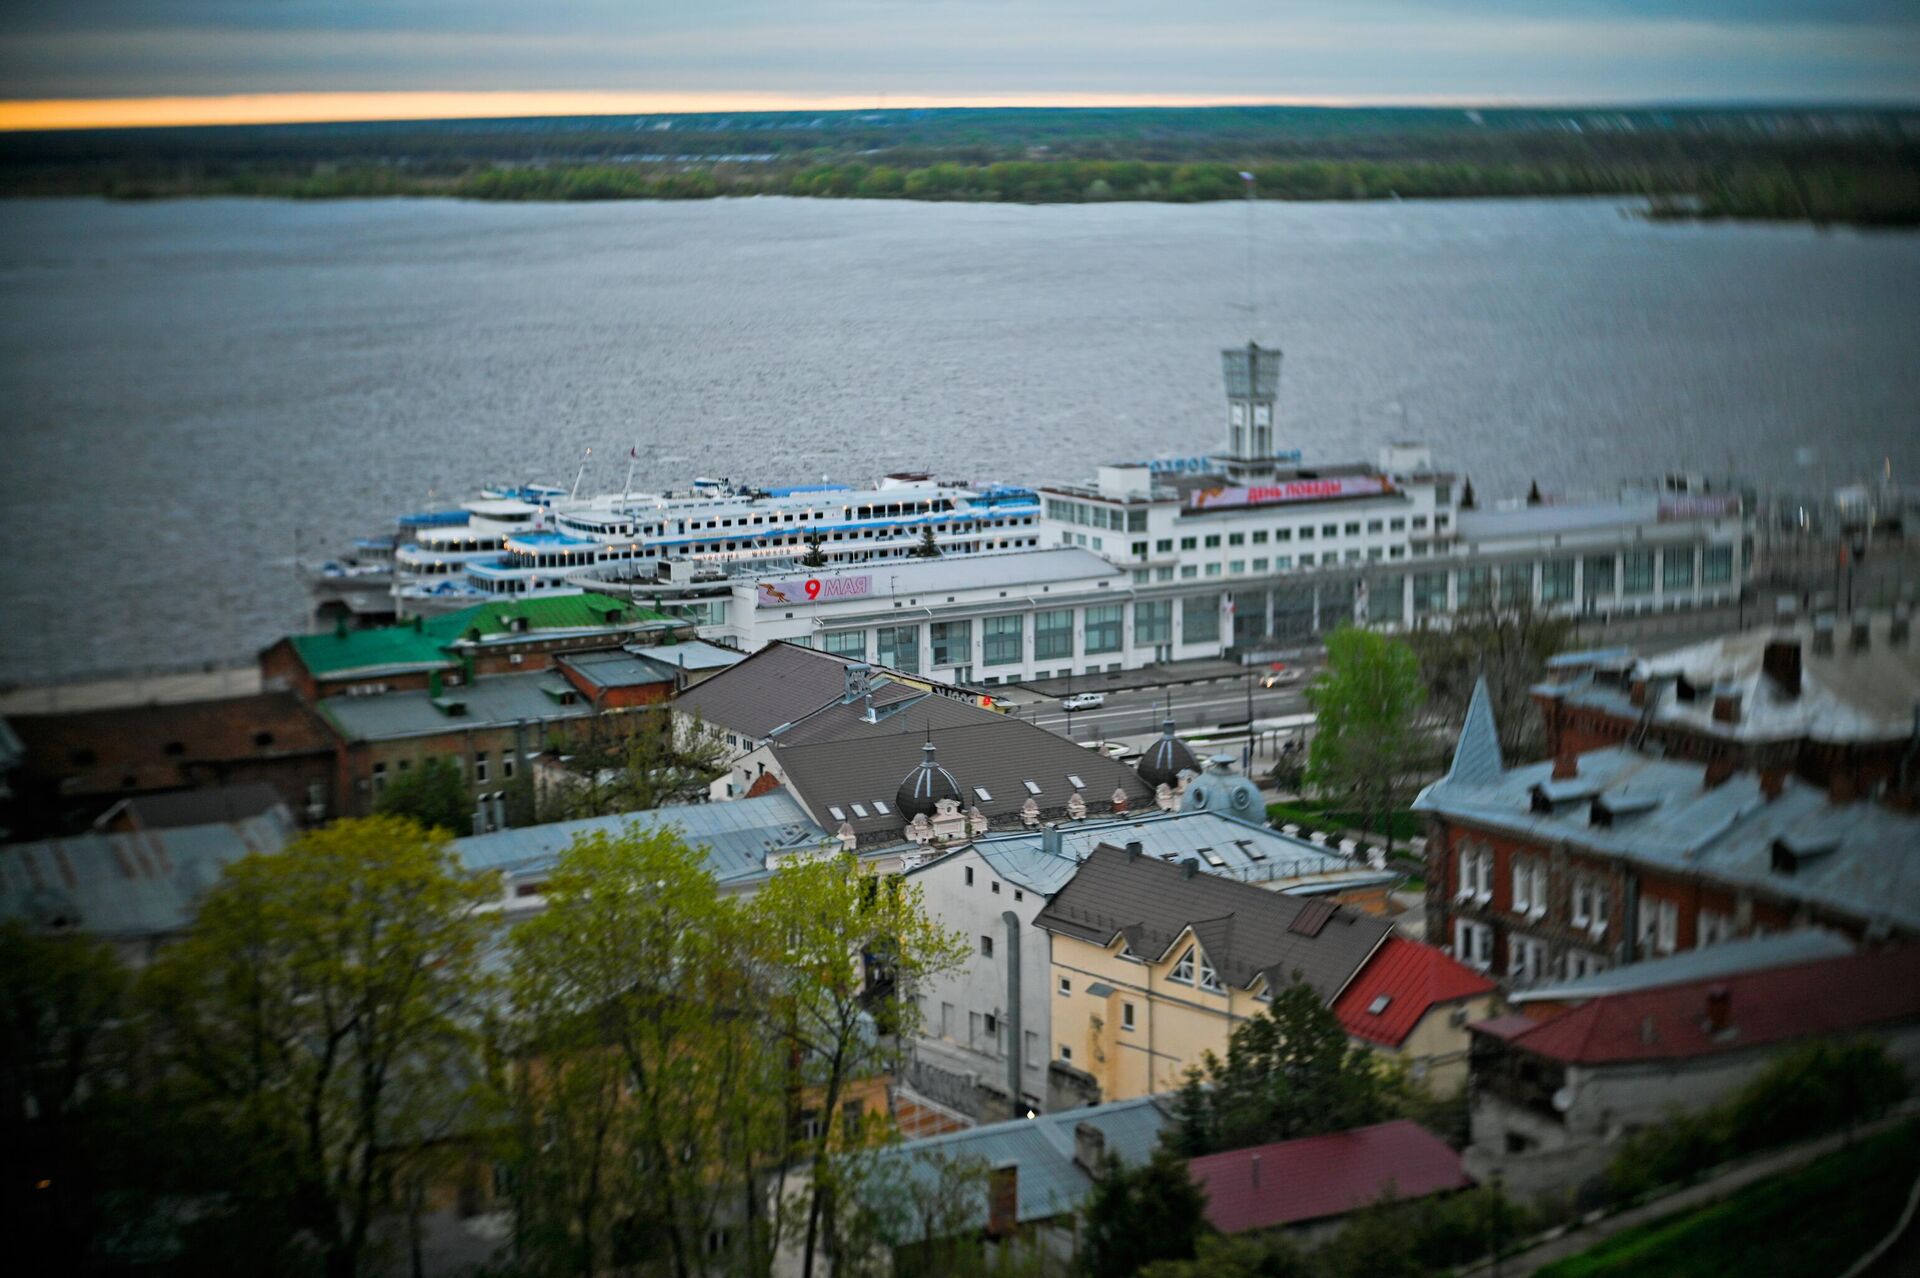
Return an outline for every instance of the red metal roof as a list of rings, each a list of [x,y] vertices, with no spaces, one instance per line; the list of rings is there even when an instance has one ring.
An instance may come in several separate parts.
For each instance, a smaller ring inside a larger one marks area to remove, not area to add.
[[[1189,1177],[1207,1193],[1206,1219],[1223,1234],[1276,1227],[1341,1215],[1373,1203],[1389,1193],[1404,1201],[1473,1185],[1456,1152],[1413,1121],[1403,1119],[1352,1130],[1201,1157],[1188,1161]]]
[[[1855,954],[1750,973],[1732,974],[1674,985],[1603,996],[1505,1038],[1514,1047],[1567,1063],[1598,1064],[1694,1058],[1818,1034],[1833,1034],[1877,1025],[1920,1019],[1920,947]],[[1729,999],[1725,1031],[1715,1032],[1707,1017],[1709,989],[1725,989]]]
[[[1333,1004],[1332,1010],[1350,1035],[1397,1049],[1431,1007],[1494,990],[1495,983],[1434,947],[1393,936],[1375,953]],[[1382,996],[1389,1001],[1377,1013],[1370,1010]]]

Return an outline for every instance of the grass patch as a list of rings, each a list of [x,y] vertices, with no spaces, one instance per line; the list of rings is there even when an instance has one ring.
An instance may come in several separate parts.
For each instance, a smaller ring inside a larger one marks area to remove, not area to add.
[[[1801,1169],[1755,1183],[1719,1203],[1638,1226],[1536,1272],[1538,1278],[1822,1278],[1840,1273],[1893,1227],[1920,1166],[1920,1125],[1907,1123],[1848,1149],[1839,1150]]]
[[[1309,800],[1270,803],[1267,808],[1268,818],[1277,824],[1292,822],[1320,829],[1348,830],[1377,842],[1383,837],[1378,831],[1362,827],[1363,814],[1340,810]],[[1422,821],[1410,811],[1403,810],[1393,814],[1390,822],[1396,843],[1405,843],[1422,832]]]

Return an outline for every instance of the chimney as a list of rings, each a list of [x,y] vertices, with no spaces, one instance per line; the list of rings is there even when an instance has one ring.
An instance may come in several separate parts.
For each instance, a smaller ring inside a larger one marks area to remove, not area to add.
[[[1041,843],[1042,851],[1050,855],[1058,856],[1062,854],[1062,842],[1061,833],[1056,823],[1048,823],[1041,829]]]
[[[1741,692],[1737,686],[1723,684],[1714,690],[1713,697],[1712,718],[1717,723],[1735,724],[1739,722],[1741,711]]]
[[[1101,1178],[1105,1169],[1105,1141],[1103,1132],[1092,1123],[1083,1121],[1074,1126],[1074,1162],[1090,1177],[1096,1180]]]
[[[1871,625],[1869,611],[1863,607],[1853,612],[1850,639],[1850,651],[1857,653],[1869,650]]]
[[[1001,1238],[1011,1235],[1018,1226],[1018,1166],[1016,1164],[992,1169],[989,1174],[988,1193],[988,1218],[987,1231],[990,1237]]]
[[[1721,754],[1709,760],[1704,777],[1704,788],[1709,790],[1714,789],[1723,784],[1732,776],[1735,770],[1734,763],[1730,755]]]
[[[1801,646],[1798,637],[1790,635],[1780,635],[1769,640],[1763,652],[1762,669],[1783,697],[1797,698],[1801,691]]]
[[[1812,651],[1815,656],[1833,656],[1835,649],[1835,640],[1836,618],[1832,613],[1822,613],[1814,619]]]
[[[1144,846],[1142,841],[1130,841],[1125,845],[1128,858],[1130,863],[1138,859],[1144,853]]]
[[[1578,760],[1576,755],[1570,751],[1566,751],[1555,757],[1552,773],[1552,780],[1570,780],[1578,777]]]
[[[1778,766],[1763,769],[1760,774],[1760,790],[1767,801],[1771,802],[1779,797],[1785,787],[1786,769]]]
[[[1183,877],[1189,879],[1196,877],[1199,869],[1199,863],[1197,859],[1189,858],[1182,863]]]
[[[1631,681],[1630,688],[1630,704],[1636,708],[1642,708],[1647,704],[1648,686],[1648,678],[1644,675],[1635,675]]]
[[[1723,1034],[1730,1026],[1731,1008],[1731,991],[1726,985],[1717,983],[1709,987],[1706,993],[1706,1028],[1711,1035]]]

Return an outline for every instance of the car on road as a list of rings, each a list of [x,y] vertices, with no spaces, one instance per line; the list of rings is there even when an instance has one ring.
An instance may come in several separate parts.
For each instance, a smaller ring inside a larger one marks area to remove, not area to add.
[[[1101,707],[1105,702],[1104,694],[1097,692],[1083,692],[1063,698],[1061,705],[1065,711],[1078,711]]]
[[[1261,684],[1262,688],[1272,688],[1297,682],[1303,678],[1304,671],[1296,668],[1287,668],[1270,672],[1261,678]]]

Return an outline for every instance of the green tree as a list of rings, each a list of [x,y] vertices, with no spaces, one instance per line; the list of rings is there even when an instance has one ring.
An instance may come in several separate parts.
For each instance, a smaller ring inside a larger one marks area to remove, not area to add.
[[[630,1265],[639,1250],[661,1257],[676,1276],[701,1273],[773,1250],[771,1224],[750,1210],[746,1237],[734,1257],[709,1257],[703,1243],[738,1201],[751,1205],[760,1174],[785,1155],[783,1058],[764,1026],[752,927],[744,910],[720,893],[701,852],[670,830],[583,833],[564,851],[545,887],[546,909],[516,928],[512,940],[514,1042],[508,1101],[514,1116],[518,1242],[523,1258],[541,1271],[593,1274]]]
[[[105,1225],[100,1210],[102,1141],[111,1140],[111,1130],[102,1130],[101,1115],[116,1087],[109,1041],[116,1023],[126,1014],[130,978],[108,946],[81,936],[43,937],[14,919],[0,924],[0,1167],[5,1170],[0,1192],[0,1219],[17,1254],[36,1259],[50,1272],[83,1272],[97,1258],[94,1245]]]
[[[1225,1061],[1208,1052],[1203,1066],[1190,1070],[1175,1103],[1175,1119],[1163,1139],[1170,1149],[1186,1157],[1343,1130],[1392,1117],[1399,1105],[1398,1080],[1367,1049],[1351,1044],[1334,1014],[1307,984],[1299,981],[1277,992],[1265,1012],[1233,1028]]]
[[[1418,722],[1425,695],[1413,650],[1402,640],[1352,627],[1342,627],[1326,640],[1327,668],[1306,690],[1306,699],[1318,716],[1317,730],[1309,751],[1307,781],[1361,812],[1365,826],[1381,830],[1391,854],[1393,843],[1392,816],[1402,806],[1409,787],[1409,773],[1429,762],[1430,748]]]
[[[936,541],[934,531],[930,524],[923,527],[920,541],[911,553],[915,557],[930,559],[940,557],[941,553]]]
[[[1084,1208],[1078,1256],[1078,1271],[1087,1278],[1127,1278],[1154,1261],[1192,1260],[1204,1228],[1205,1194],[1189,1177],[1185,1162],[1162,1154],[1137,1168],[1127,1169],[1111,1155]]]
[[[313,1239],[330,1278],[359,1274],[387,1180],[415,1150],[447,1135],[462,1118],[466,1096],[460,1080],[474,1076],[479,960],[486,927],[473,908],[494,895],[495,884],[463,875],[444,838],[400,817],[374,817],[307,833],[277,854],[254,854],[232,864],[203,901],[192,933],[162,953],[148,973],[148,990],[192,1106],[209,1126],[271,1155],[279,1171],[265,1182],[236,1188],[281,1200],[291,1222]]]
[[[1573,621],[1534,609],[1529,598],[1503,603],[1496,601],[1490,584],[1468,591],[1450,625],[1417,629],[1408,636],[1435,710],[1455,724],[1463,721],[1477,679],[1485,676],[1504,755],[1508,763],[1538,760],[1544,751],[1544,731],[1529,690],[1544,679],[1546,659],[1566,648],[1573,631]]]
[[[449,758],[426,759],[418,768],[394,776],[385,786],[376,803],[378,814],[411,820],[427,830],[442,830],[457,838],[472,833],[474,802],[465,783],[460,766]]]
[[[708,785],[723,769],[727,753],[719,737],[696,722],[689,730],[676,734],[671,714],[660,707],[634,714],[603,716],[590,721],[585,734],[566,747],[565,763],[566,779],[550,788],[539,813],[548,821],[652,810],[667,804],[704,799]]]
[[[826,566],[827,558],[824,548],[824,533],[816,528],[808,531],[805,540],[805,552],[800,561],[801,565],[808,568],[818,568]]]
[[[1319,1271],[1309,1254],[1303,1251],[1284,1235],[1232,1235],[1205,1234],[1200,1237],[1192,1260],[1156,1260],[1140,1270],[1141,1278],[1317,1278]]]
[[[897,1070],[904,1047],[922,1027],[915,990],[929,978],[961,967],[970,953],[961,936],[943,929],[926,914],[920,887],[903,878],[866,873],[850,853],[787,861],[753,900],[748,912],[777,978],[767,1000],[768,1022],[793,1064],[792,1090],[806,1089],[819,1115],[837,1116],[850,1083]],[[817,1253],[838,1227],[843,1205],[835,1191],[835,1121],[821,1121],[809,1145],[815,1170],[804,1203],[803,1275],[812,1278]]]

